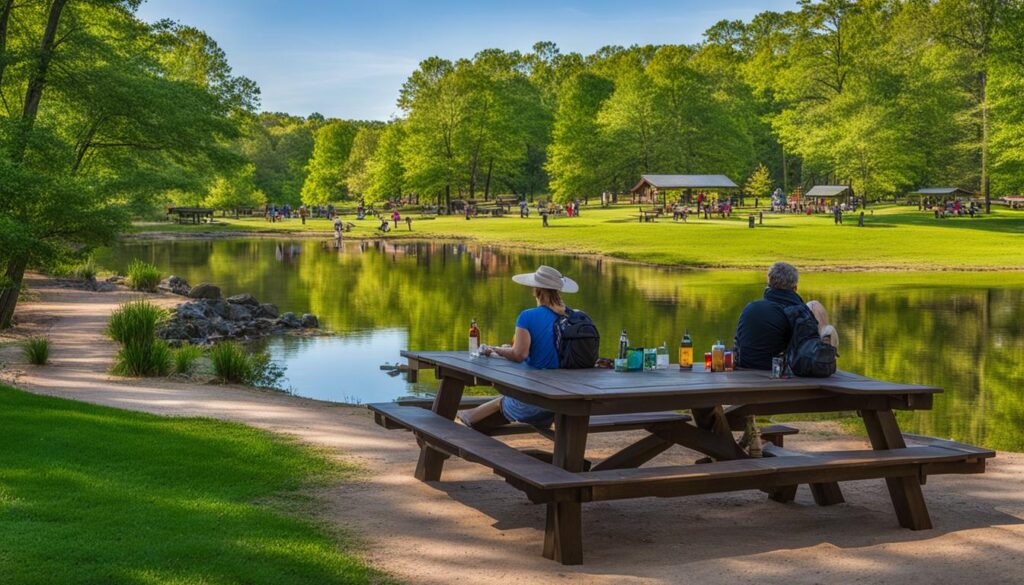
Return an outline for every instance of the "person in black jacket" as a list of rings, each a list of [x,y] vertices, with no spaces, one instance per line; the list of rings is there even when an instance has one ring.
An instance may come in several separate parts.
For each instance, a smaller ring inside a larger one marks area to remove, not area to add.
[[[751,302],[743,310],[739,318],[734,341],[738,367],[765,370],[771,370],[772,358],[786,351],[791,337],[790,323],[784,312],[785,307],[805,303],[797,292],[799,273],[795,267],[785,262],[776,262],[769,269],[767,286],[762,299]],[[824,340],[834,346],[838,345],[838,336],[833,326],[829,324],[828,313],[820,302],[812,301],[807,304],[818,321],[819,332]]]

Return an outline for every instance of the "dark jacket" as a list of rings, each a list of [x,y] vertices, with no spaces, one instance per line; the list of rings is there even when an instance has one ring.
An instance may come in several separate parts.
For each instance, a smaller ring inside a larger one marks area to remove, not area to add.
[[[766,288],[762,299],[749,303],[742,311],[736,328],[735,345],[738,356],[737,365],[745,368],[770,370],[772,366],[772,358],[787,350],[791,335],[790,323],[784,312],[785,307],[804,303],[803,299],[794,291],[780,289]]]

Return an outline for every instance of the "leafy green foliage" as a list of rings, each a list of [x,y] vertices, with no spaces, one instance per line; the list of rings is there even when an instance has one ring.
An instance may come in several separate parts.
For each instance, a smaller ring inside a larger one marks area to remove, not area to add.
[[[39,396],[0,386],[0,424],[5,436],[0,523],[5,545],[0,566],[4,584],[63,583],[104,583],[139,580],[127,575],[142,575],[141,580],[168,583],[237,583],[287,585],[310,583],[344,585],[389,582],[354,556],[351,543],[325,531],[321,523],[313,521],[298,490],[344,479],[353,469],[300,444],[251,427],[204,418],[164,417]]]
[[[230,176],[222,176],[215,179],[202,205],[213,209],[235,211],[246,208],[261,209],[266,202],[266,195],[257,188],[255,181],[255,166],[250,164],[243,167]]]
[[[760,164],[753,174],[749,178],[745,186],[745,192],[751,195],[759,197],[766,197],[773,191],[774,187],[768,168],[764,164]]]
[[[121,345],[116,357],[113,374],[125,376],[164,376],[170,373],[173,363],[172,351],[165,341],[156,338],[157,330],[166,320],[168,316],[167,311],[147,301],[143,300],[129,302],[122,305],[112,313],[106,334]]]
[[[308,173],[302,188],[302,202],[308,205],[326,204],[344,199],[348,196],[346,167],[357,131],[355,124],[345,121],[335,120],[324,125],[316,132],[312,156],[308,165]]]
[[[161,279],[161,272],[157,267],[141,260],[134,260],[128,267],[126,271],[126,279],[128,286],[134,290],[152,292],[156,291]]]
[[[45,365],[48,363],[50,350],[49,341],[46,337],[37,336],[30,338],[23,342],[22,348],[24,356],[29,363],[35,365]]]

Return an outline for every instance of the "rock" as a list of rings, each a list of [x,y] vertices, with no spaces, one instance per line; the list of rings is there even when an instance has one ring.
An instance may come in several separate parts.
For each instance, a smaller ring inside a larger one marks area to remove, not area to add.
[[[219,287],[208,283],[201,283],[191,289],[188,295],[190,298],[199,299],[221,299],[221,291]]]
[[[319,322],[317,316],[309,313],[307,313],[302,315],[301,319],[301,323],[302,327],[307,328],[319,328]]]
[[[253,317],[252,313],[247,305],[230,303],[230,299],[229,299],[227,319],[234,321],[250,321]]]
[[[191,290],[191,288],[186,280],[180,277],[172,275],[166,279],[162,280],[158,287],[158,289],[182,296],[188,296]]]
[[[277,306],[271,303],[263,303],[259,305],[259,314],[265,318],[274,319],[278,318],[279,314],[280,314]]]
[[[126,280],[125,277],[118,275],[114,275],[107,278],[106,282],[113,284],[124,284]]]
[[[256,308],[260,306],[260,304],[254,296],[250,294],[240,294],[231,296],[226,299],[228,303]]]
[[[209,313],[208,308],[200,302],[195,301],[191,301],[182,304],[177,307],[175,315],[177,318],[193,320],[194,319],[206,319]]]
[[[218,299],[212,300],[204,300],[203,302],[213,314],[225,319],[229,318],[230,310],[230,305],[225,301]]]
[[[286,312],[276,321],[280,324],[290,328],[298,328],[302,327],[302,324],[295,314],[296,313],[290,312]]]

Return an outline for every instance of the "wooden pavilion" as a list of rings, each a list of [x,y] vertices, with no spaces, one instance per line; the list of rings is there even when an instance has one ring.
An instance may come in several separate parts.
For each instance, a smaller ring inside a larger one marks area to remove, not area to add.
[[[929,197],[940,198],[944,201],[950,199],[954,199],[958,197],[976,197],[977,193],[973,192],[957,187],[930,187],[926,188],[922,188],[912,192],[911,195],[915,194],[919,195],[919,204],[923,209],[924,203],[924,198]]]
[[[804,196],[812,201],[823,198],[828,199],[849,198],[853,196],[853,192],[852,187],[845,185],[816,185],[809,190]]]
[[[634,199],[639,198],[654,202],[659,194],[663,196],[666,203],[669,192],[677,192],[689,202],[694,190],[711,190],[715,191],[730,190],[738,190],[739,186],[725,175],[666,175],[644,174],[636,185],[631,190]]]

